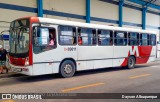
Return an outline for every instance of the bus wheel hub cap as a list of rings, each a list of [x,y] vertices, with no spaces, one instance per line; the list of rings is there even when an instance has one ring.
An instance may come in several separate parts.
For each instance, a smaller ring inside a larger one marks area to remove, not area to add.
[[[72,72],[72,66],[68,64],[64,67],[64,70],[67,74]]]

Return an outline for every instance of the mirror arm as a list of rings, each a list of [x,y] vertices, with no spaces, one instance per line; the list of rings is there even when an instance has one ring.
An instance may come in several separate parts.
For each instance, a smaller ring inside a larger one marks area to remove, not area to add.
[[[0,33],[2,36],[2,33],[6,32],[10,32],[10,30],[5,30]]]

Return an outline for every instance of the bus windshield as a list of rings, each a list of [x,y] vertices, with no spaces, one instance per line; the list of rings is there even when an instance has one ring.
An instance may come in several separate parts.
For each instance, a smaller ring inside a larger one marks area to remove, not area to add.
[[[9,39],[10,49],[10,54],[15,55],[21,55],[27,57],[29,50],[29,20],[17,20],[19,21],[14,21],[11,23],[10,32],[10,39],[9,37],[10,41]]]

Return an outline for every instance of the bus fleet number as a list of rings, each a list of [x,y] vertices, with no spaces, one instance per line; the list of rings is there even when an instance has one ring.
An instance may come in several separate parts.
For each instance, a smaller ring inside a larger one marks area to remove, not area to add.
[[[76,51],[76,47],[66,47],[68,48],[64,48],[64,51]]]

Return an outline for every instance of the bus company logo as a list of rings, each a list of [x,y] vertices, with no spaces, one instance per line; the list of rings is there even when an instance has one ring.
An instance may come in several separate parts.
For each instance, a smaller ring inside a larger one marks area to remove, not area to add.
[[[76,51],[76,47],[66,47],[68,48],[64,48],[64,51]]]
[[[132,55],[133,55],[139,56],[139,51],[137,46],[132,46],[130,50],[129,49],[129,54]]]
[[[11,97],[12,99],[11,94],[2,94],[2,99],[11,99]]]

